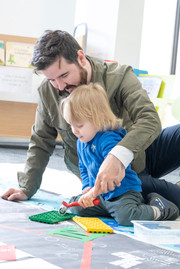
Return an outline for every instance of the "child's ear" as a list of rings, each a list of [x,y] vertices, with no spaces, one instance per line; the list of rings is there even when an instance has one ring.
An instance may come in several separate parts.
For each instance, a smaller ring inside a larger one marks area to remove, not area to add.
[[[83,51],[82,50],[78,50],[77,54],[78,56],[78,58],[77,58],[80,65],[83,67],[86,65],[86,59]]]

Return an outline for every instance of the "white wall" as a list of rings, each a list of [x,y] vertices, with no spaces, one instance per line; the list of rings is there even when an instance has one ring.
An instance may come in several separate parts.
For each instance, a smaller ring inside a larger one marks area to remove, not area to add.
[[[114,59],[123,64],[131,65],[134,68],[139,68],[139,64],[141,48],[142,28],[143,23],[144,5],[144,0],[119,0],[118,20],[116,34],[115,46],[114,55]]]
[[[114,1],[108,0],[88,0],[88,8],[87,19],[88,29],[87,50],[87,54],[92,56],[99,57],[106,59],[113,60],[114,58],[114,53],[116,33],[118,16],[118,12],[119,0],[112,0]]]
[[[113,60],[118,61],[123,64],[131,64],[134,68],[138,68],[139,64],[141,41],[144,5],[144,0],[98,0],[77,0],[76,21],[76,25],[82,22],[86,22],[88,26],[87,51],[86,53],[91,56],[100,57],[104,59]]]
[[[149,74],[156,75],[154,74],[165,75],[170,75],[171,63],[172,51],[174,31],[174,27],[177,1],[175,0],[145,0],[144,14],[143,27],[141,48],[140,63],[140,69],[147,70]]]
[[[170,74],[174,27],[177,0],[97,0],[77,0],[76,20],[76,24],[83,22],[87,22],[88,26],[87,55],[103,57],[105,59],[116,60],[123,64],[127,64],[131,65],[135,68],[146,70],[151,74],[159,74],[166,75]],[[178,70],[180,70],[179,65],[178,63]]]
[[[88,0],[76,0],[76,4],[75,19],[75,26],[81,23],[83,23],[87,22],[88,5]],[[82,34],[84,33],[79,33]]]
[[[0,0],[0,33],[3,34],[24,36],[31,37],[38,37],[42,34],[44,30],[48,29],[55,30],[59,29],[67,31],[72,35],[74,28],[75,14],[76,4],[76,0],[31,0],[27,1],[21,0]]]

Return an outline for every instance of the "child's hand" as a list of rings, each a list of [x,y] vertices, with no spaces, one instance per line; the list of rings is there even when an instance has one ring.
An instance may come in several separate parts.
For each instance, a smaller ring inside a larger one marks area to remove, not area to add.
[[[78,202],[80,206],[82,206],[84,208],[90,207],[94,206],[93,202],[94,198],[93,193],[93,188],[90,189],[92,190],[90,190],[85,194],[81,196]]]
[[[91,190],[93,188],[90,187],[88,187],[81,192],[84,194],[85,194]]]

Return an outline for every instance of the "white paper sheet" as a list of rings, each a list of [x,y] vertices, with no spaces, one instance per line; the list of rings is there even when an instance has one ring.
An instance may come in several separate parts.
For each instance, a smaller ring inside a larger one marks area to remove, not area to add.
[[[32,77],[33,71],[32,69],[24,68],[19,68],[3,66],[0,66],[0,91],[3,92],[12,92],[21,93],[19,92],[26,93],[30,93],[32,89]]]

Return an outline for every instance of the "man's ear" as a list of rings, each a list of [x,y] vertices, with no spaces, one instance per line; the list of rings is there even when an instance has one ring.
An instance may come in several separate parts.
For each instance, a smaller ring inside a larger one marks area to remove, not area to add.
[[[84,67],[86,64],[86,60],[84,52],[82,50],[78,50],[77,52],[78,58],[77,58],[80,65]]]

